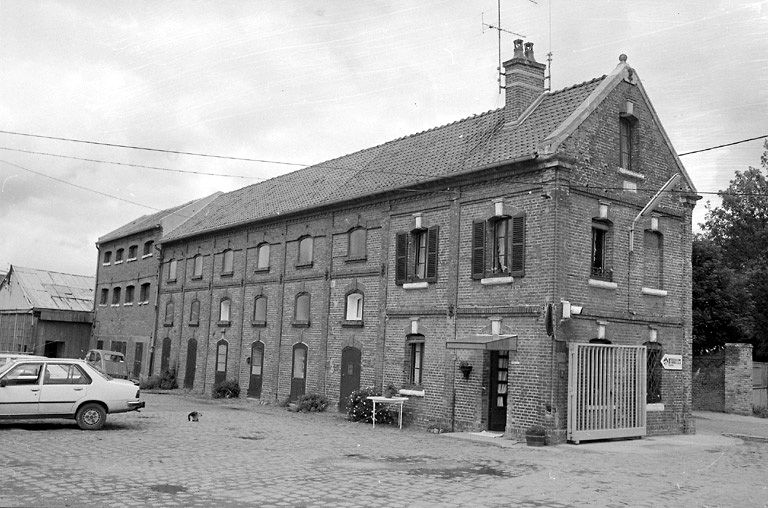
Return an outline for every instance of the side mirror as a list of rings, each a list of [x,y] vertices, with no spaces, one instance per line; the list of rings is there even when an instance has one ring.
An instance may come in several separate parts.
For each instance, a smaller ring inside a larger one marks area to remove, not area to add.
[[[7,385],[7,381],[5,379],[1,379],[0,382],[0,387],[5,387]]]

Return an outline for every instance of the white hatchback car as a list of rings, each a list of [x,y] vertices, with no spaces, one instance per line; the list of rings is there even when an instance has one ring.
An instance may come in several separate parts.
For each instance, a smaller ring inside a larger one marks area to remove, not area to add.
[[[74,418],[82,430],[98,430],[104,425],[107,414],[133,411],[145,407],[145,402],[140,400],[140,389],[130,381],[110,378],[82,360],[54,358],[33,359],[17,359],[0,369],[0,419]]]

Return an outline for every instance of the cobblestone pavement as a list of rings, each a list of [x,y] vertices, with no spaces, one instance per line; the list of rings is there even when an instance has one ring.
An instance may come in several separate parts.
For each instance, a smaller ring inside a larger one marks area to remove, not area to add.
[[[715,431],[694,436],[676,436],[534,448],[506,441],[502,447],[482,442],[454,439],[415,430],[351,423],[334,413],[312,414],[296,413],[246,400],[212,401],[187,395],[146,394],[147,408],[140,413],[110,415],[103,431],[81,432],[73,421],[0,422],[0,506],[556,506],[765,506],[768,501],[768,443],[722,437]],[[187,422],[187,413],[195,409],[203,413],[198,423]]]

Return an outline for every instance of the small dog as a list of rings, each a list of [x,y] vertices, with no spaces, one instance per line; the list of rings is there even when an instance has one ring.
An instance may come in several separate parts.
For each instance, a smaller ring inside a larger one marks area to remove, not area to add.
[[[188,414],[188,421],[198,422],[199,418],[202,414],[197,411],[193,411]]]

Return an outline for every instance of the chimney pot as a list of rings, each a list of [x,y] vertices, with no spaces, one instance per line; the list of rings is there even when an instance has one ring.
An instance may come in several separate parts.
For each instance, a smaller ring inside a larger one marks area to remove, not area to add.
[[[535,62],[533,47],[534,44],[531,42],[525,43],[525,48],[524,55],[525,53],[525,58],[532,62]]]
[[[515,40],[514,41],[514,49],[513,58],[525,58],[525,56],[523,46],[523,40],[521,39],[517,39]]]

